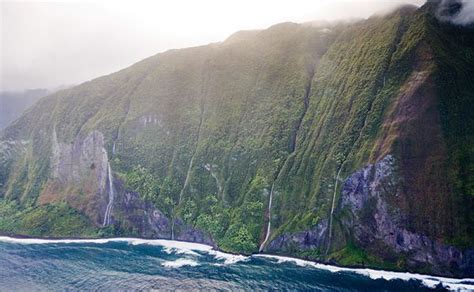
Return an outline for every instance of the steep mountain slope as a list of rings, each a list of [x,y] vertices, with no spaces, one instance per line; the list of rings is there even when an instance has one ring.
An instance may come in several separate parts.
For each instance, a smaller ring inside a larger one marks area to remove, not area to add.
[[[130,235],[188,240],[213,244],[227,251],[250,253],[260,250],[346,264],[417,270],[446,275],[474,275],[473,229],[473,109],[474,31],[439,21],[435,16],[436,2],[420,8],[404,7],[390,14],[347,25],[318,26],[283,23],[262,31],[238,32],[222,43],[158,54],[121,71],[46,97],[3,132],[0,157],[1,173],[0,229],[7,232],[49,236],[89,236]]]
[[[21,116],[24,111],[42,97],[48,95],[50,92],[46,89],[33,89],[29,90],[26,90],[22,92],[14,92],[4,91],[0,92],[0,129],[4,128],[11,122],[17,118]]]

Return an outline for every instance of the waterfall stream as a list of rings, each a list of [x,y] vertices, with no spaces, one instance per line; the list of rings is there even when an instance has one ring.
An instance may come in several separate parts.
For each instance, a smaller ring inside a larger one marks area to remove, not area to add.
[[[328,238],[328,242],[325,255],[326,253],[326,256],[328,252],[331,245],[332,235],[332,227],[333,215],[335,207],[335,202],[337,193],[337,189],[339,180],[339,178],[342,168],[342,164],[341,164],[336,175],[335,181],[334,190],[332,198],[332,203],[329,221]]]
[[[268,239],[270,235],[271,227],[271,211],[273,195],[274,188],[274,184],[273,182],[271,189],[269,198],[268,211],[268,221],[266,233],[264,241],[261,244],[259,248],[259,252],[262,252]]]
[[[315,72],[311,71],[309,78],[307,86],[306,84],[305,92],[303,100],[303,111],[298,120],[294,128],[292,136],[291,135],[290,152],[283,164],[280,168],[277,175],[272,184],[270,193],[269,197],[268,212],[268,220],[266,233],[264,241],[261,244],[259,248],[259,252],[262,252],[270,236],[271,230],[271,212],[273,196],[275,183],[277,182],[283,173],[284,169],[296,153],[298,132],[300,128],[309,106],[309,98],[311,91],[312,82]]]
[[[113,205],[114,195],[113,178],[111,169],[110,162],[108,164],[108,172],[109,192],[108,190],[109,197],[109,201],[107,205],[104,217],[103,226],[106,226],[110,224],[112,205]]]

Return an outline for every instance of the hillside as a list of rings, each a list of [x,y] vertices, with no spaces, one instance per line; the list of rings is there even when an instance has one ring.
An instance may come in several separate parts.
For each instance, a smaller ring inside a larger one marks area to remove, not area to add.
[[[49,91],[45,89],[33,89],[20,92],[14,92],[4,91],[0,92],[0,129],[4,128],[11,122],[17,118],[19,118],[24,111],[42,97],[48,95]]]
[[[205,242],[230,252],[251,253],[262,251],[342,264],[417,271],[445,275],[474,276],[474,217],[474,147],[474,82],[474,30],[436,19],[436,4],[431,2],[420,8],[403,7],[389,14],[350,24],[319,25],[284,23],[259,31],[238,32],[223,42],[195,48],[173,50],[153,56],[123,70],[45,97],[2,132],[0,155],[0,232],[39,236],[135,236]]]

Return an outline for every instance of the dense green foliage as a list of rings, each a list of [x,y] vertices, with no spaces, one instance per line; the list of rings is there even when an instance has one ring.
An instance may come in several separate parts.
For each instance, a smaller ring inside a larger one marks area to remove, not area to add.
[[[439,109],[441,113],[441,124],[447,142],[448,156],[447,173],[455,191],[455,196],[450,198],[460,209],[449,224],[454,224],[457,229],[449,239],[450,243],[466,248],[470,247],[474,241],[474,213],[472,209],[474,202],[474,105],[474,82],[472,82],[474,73],[474,40],[472,36],[472,31],[467,31],[458,26],[442,26],[431,16],[430,34],[434,35],[430,44],[440,57],[436,59],[438,68],[436,82],[440,97]],[[457,38],[447,41],[453,35]]]
[[[364,266],[382,269],[398,270],[403,268],[405,266],[404,259],[400,258],[395,262],[388,262],[369,254],[364,250],[358,247],[351,243],[348,244],[348,245],[339,251],[332,254],[331,259],[335,260],[342,265],[353,266]]]
[[[34,207],[22,208],[13,201],[7,201],[0,198],[0,229],[2,232],[16,234],[25,234],[33,236],[60,237],[74,237],[78,235],[85,237],[96,237],[101,235],[98,229],[92,226],[88,218],[64,204],[51,205]]]
[[[474,53],[472,33],[435,20],[428,5],[420,9],[405,7],[385,16],[377,16],[364,21],[327,27],[283,23],[261,31],[241,32],[218,44],[165,52],[142,61],[126,69],[44,98],[31,110],[4,131],[3,140],[29,141],[27,147],[6,160],[0,172],[0,188],[3,197],[0,230],[38,235],[92,235],[95,231],[79,213],[75,213],[64,204],[37,206],[38,199],[44,186],[50,179],[51,136],[54,128],[61,143],[70,143],[96,129],[103,133],[113,170],[129,190],[138,192],[143,199],[150,201],[169,218],[180,218],[188,224],[207,231],[223,251],[255,253],[264,238],[267,219],[272,221],[271,239],[282,234],[311,229],[322,220],[330,217],[332,206],[337,206],[342,183],[351,173],[389,153],[401,161],[401,175],[411,174],[408,161],[425,144],[447,147],[447,151],[425,153],[428,167],[421,182],[444,186],[438,190],[418,191],[405,186],[407,204],[399,207],[409,218],[409,229],[461,247],[472,245],[473,199],[474,124],[472,114]],[[424,137],[421,132],[429,126],[417,121],[404,125],[402,130],[387,126],[414,75],[422,71],[430,73],[437,85],[436,106],[441,121],[427,120],[442,128],[434,137]],[[331,247],[331,257],[343,264],[361,264],[382,265],[379,259],[352,244],[334,217],[334,237],[339,240]],[[293,254],[319,260],[324,254],[316,249],[303,251],[293,250]],[[268,210],[269,193],[274,188],[272,211]],[[430,204],[417,204],[417,200],[425,200]],[[432,208],[440,208],[444,212],[434,212]]]

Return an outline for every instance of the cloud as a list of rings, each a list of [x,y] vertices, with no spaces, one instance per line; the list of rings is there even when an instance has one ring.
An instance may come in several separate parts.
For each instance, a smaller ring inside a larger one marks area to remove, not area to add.
[[[438,13],[438,18],[441,20],[450,22],[457,25],[467,25],[474,24],[474,0],[443,0],[439,2]]]
[[[200,45],[221,41],[237,31],[249,29],[263,29],[277,23],[286,21],[301,22],[316,20],[330,20],[354,18],[365,18],[375,13],[390,9],[403,3],[422,4],[427,0],[228,0],[224,1],[208,0],[165,0],[159,1],[129,0],[85,0],[40,1],[0,0],[0,90],[20,90],[30,88],[53,88],[66,84],[78,84],[96,77],[114,72],[145,58],[166,50]]]

